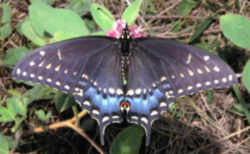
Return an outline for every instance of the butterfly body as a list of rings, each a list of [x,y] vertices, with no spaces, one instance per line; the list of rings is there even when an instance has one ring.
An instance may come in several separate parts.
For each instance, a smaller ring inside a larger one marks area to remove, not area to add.
[[[72,95],[82,108],[88,110],[90,114],[99,123],[100,131],[101,143],[104,144],[104,138],[105,128],[110,124],[115,122],[120,123],[123,121],[125,112],[127,122],[138,124],[143,127],[146,133],[146,145],[149,145],[150,141],[151,126],[155,120],[159,118],[161,113],[167,111],[169,104],[173,103],[177,97],[188,95],[201,90],[226,87],[237,83],[237,77],[228,65],[225,64],[220,58],[202,50],[170,40],[158,38],[131,38],[127,28],[123,30],[123,35],[118,39],[104,36],[82,37],[51,44],[37,49],[29,54],[17,64],[13,71],[13,77],[26,81],[31,81],[40,83],[55,88]]]

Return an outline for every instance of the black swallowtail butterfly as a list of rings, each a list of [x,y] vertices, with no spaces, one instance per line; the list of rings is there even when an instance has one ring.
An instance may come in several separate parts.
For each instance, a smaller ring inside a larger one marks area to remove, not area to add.
[[[37,49],[29,54],[18,63],[13,71],[13,77],[26,81],[31,81],[36,82],[56,88],[64,92],[72,95],[82,108],[88,110],[91,116],[98,121],[100,129],[101,143],[104,144],[104,137],[105,129],[109,124],[123,121],[123,113],[126,112],[126,121],[137,124],[143,127],[146,133],[146,145],[149,145],[150,141],[151,126],[155,120],[159,118],[160,114],[168,109],[169,104],[175,101],[177,97],[191,94],[201,90],[226,87],[237,83],[237,77],[230,67],[226,64],[218,57],[194,47],[186,45],[170,40],[159,38],[142,37],[138,38],[132,38],[127,27],[125,28],[120,38],[116,38],[104,36],[93,36],[76,38],[48,45]]]

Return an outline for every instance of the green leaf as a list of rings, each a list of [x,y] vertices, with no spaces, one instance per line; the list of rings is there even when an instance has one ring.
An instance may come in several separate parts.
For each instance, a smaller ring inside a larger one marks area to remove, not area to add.
[[[176,13],[179,15],[184,15],[182,16],[188,15],[190,14],[193,8],[197,5],[198,1],[192,0],[182,0],[178,7],[177,8]]]
[[[171,31],[176,32],[176,33],[180,31],[182,29],[183,21],[182,20],[178,20],[176,21],[175,21],[172,23],[173,27]]]
[[[90,7],[91,7],[92,0],[72,0],[71,3],[66,7],[69,9],[75,12],[81,16],[85,15],[86,13],[90,11]]]
[[[27,48],[23,47],[20,47],[16,48],[8,50],[8,51],[5,58],[4,63],[7,65],[11,66],[15,66],[19,60],[25,56],[29,51]]]
[[[22,97],[22,94],[20,93],[21,92],[15,89],[10,89],[9,91],[8,89],[8,94],[12,95],[13,96]]]
[[[43,2],[49,5],[52,5],[54,0],[42,0]]]
[[[247,89],[250,94],[250,59],[245,66],[243,72],[242,77],[243,75],[242,79],[243,83]]]
[[[206,100],[208,104],[213,104],[214,100],[214,98],[213,91],[209,90],[205,92],[207,93],[207,95]]]
[[[4,3],[3,2],[1,6],[2,10],[2,17],[0,23],[1,27],[0,25],[0,37],[4,38],[8,37],[11,33],[12,32],[11,23],[11,8],[8,4]]]
[[[28,99],[29,104],[30,103],[36,100],[43,99],[52,99],[54,97],[54,93],[55,93],[53,89],[49,87],[40,85],[38,85],[29,90],[25,92],[23,96]]]
[[[15,120],[15,125],[11,128],[11,132],[14,133],[18,130],[20,126],[26,117],[20,117],[18,116]]]
[[[244,113],[244,106],[243,106],[240,104],[233,104],[233,108],[236,109],[237,112],[245,114]]]
[[[1,23],[4,24],[12,22],[11,21],[11,8],[8,4],[4,3],[1,4],[2,10],[2,14]]]
[[[17,96],[13,96],[7,99],[7,107],[11,114],[12,112],[14,118],[17,114],[24,116],[26,116],[28,103],[27,103],[25,99],[21,99],[21,98]]]
[[[32,26],[31,21],[30,22],[29,18],[26,18],[24,22],[22,23],[21,27],[20,31],[21,29],[22,34],[23,34],[30,40],[34,43],[40,46],[46,45],[48,42],[48,40],[47,40],[42,36],[39,35]]]
[[[5,38],[6,38],[10,35],[12,31],[11,24],[9,23],[4,24],[1,28],[0,26],[0,38],[4,39]]]
[[[241,5],[239,1],[240,0],[235,0],[234,3],[235,9],[237,9],[237,11],[240,11],[241,7]]]
[[[175,103],[171,103],[170,105],[169,103],[168,111],[171,113],[176,113],[176,110],[177,108]]]
[[[90,10],[93,17],[95,21],[101,29],[105,31],[110,30],[112,29],[113,25],[113,24],[115,21],[114,17],[113,16],[110,12],[110,11],[106,9],[106,8],[94,3],[91,6],[91,10]]]
[[[45,37],[45,31],[46,31],[44,27],[44,25],[40,24],[41,20],[45,21],[40,16],[44,15],[43,14],[43,12],[51,12],[52,14],[52,7],[51,7],[44,2],[41,1],[43,0],[40,0],[36,1],[32,1],[32,3],[29,7],[28,10],[29,8],[29,16],[28,16],[32,27],[35,32],[36,32],[38,36],[43,37]],[[55,18],[54,20],[56,20]]]
[[[14,142],[11,140],[9,140],[11,139],[7,137],[2,135],[1,133],[0,135],[0,144],[1,142],[0,147],[0,153],[3,154],[9,154],[10,144],[10,142]]]
[[[44,122],[48,122],[48,121],[52,114],[53,113],[49,112],[47,114],[43,111],[45,110],[41,110],[41,109],[37,111],[35,111],[36,116],[42,121]]]
[[[155,12],[156,14],[156,10],[157,11],[154,3],[153,0],[146,0],[148,1],[144,1],[144,3],[146,7],[145,6],[146,12],[146,14],[152,14],[152,16]],[[144,8],[143,9],[144,11]]]
[[[133,126],[135,127],[131,127],[127,128],[120,133],[115,139],[112,144],[111,149],[111,154],[138,154],[139,152],[142,141],[143,135],[144,137],[144,132],[142,128],[138,126]]]
[[[14,117],[12,113],[11,112],[10,113],[8,109],[2,106],[0,106],[0,122],[10,122],[14,120]]]
[[[248,107],[242,95],[241,96],[241,92],[240,89],[238,85],[234,85],[233,88],[234,91],[237,98],[239,102],[240,103],[236,106],[233,106],[237,109],[239,110],[237,111],[242,111],[244,115],[245,115],[249,125],[250,123],[250,113],[248,109]]]
[[[211,11],[215,12],[219,10],[220,8],[221,10],[221,5],[220,7],[218,3],[214,3],[214,2],[210,0],[206,0],[205,5],[205,7],[209,8]]]
[[[54,98],[55,103],[57,111],[61,112],[60,113],[66,110],[71,107],[72,107],[72,106],[74,103],[74,99],[73,97],[60,92],[58,92]]]
[[[90,31],[91,32],[92,32],[96,31],[96,25],[94,21],[95,20],[84,19],[85,22]],[[89,34],[91,35],[93,33]]]
[[[250,29],[249,31],[250,24],[250,20],[243,16],[235,14],[228,14],[220,17],[220,23],[223,34],[227,37],[226,38],[230,40],[237,45],[243,48],[250,49]]]
[[[14,95],[14,96],[8,98],[6,101],[7,106],[5,107],[0,106],[0,121],[7,122],[15,121],[16,122],[22,117],[26,117],[27,109],[27,104],[28,104],[26,100],[25,99],[21,99],[21,97],[17,96]],[[17,116],[18,114],[19,116],[19,117]]]
[[[95,32],[91,33],[91,36],[101,36],[99,35],[104,36],[107,34],[103,31],[97,31],[99,32]]]
[[[138,0],[134,1],[129,7],[127,7],[122,15],[122,19],[126,21],[126,22],[129,26],[133,25],[135,21],[139,14],[140,8],[141,5],[143,0]]]
[[[203,49],[206,51],[208,51],[208,52],[212,50],[212,45],[207,43],[197,43],[193,44],[195,47]]]
[[[189,42],[190,43],[194,42],[195,40],[199,38],[204,31],[212,24],[213,18],[214,17],[210,16],[206,19],[205,20],[204,22],[203,22],[197,27],[195,32],[190,39]]]
[[[53,42],[68,39],[70,38],[83,36],[88,34],[89,32],[84,22],[79,15],[72,11],[67,9],[63,9],[53,8],[43,2],[39,0],[35,0],[37,1],[32,1],[32,5],[30,5],[29,10],[29,14],[31,25],[38,35],[44,37],[46,33],[50,34],[53,38]],[[61,34],[59,38],[54,36],[59,33],[60,34]]]

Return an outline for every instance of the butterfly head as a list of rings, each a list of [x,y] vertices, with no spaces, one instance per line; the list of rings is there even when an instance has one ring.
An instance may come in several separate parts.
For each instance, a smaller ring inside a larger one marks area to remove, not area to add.
[[[127,24],[126,25],[124,29],[122,29],[122,32],[121,39],[128,40],[131,38],[130,35],[130,31]]]

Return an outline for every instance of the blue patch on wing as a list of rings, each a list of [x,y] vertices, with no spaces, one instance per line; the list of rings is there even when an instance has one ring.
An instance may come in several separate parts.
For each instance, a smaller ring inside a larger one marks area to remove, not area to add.
[[[84,89],[84,90],[83,94],[79,93],[76,93],[75,97],[79,102],[82,107],[88,110],[92,118],[96,119],[98,123],[100,131],[100,137],[101,143],[103,146],[104,142],[104,136],[106,127],[110,124],[115,122],[118,123],[122,122],[123,120],[120,109],[120,102],[125,99],[122,95],[112,94],[108,93],[98,92],[95,86],[91,86],[87,87],[87,85]]]
[[[138,115],[149,115],[152,109],[157,108],[159,105],[159,99],[163,97],[165,95],[158,89],[154,89],[151,94],[147,93],[145,98],[143,95],[138,96],[134,96],[130,98],[126,98],[127,101],[130,102],[131,106],[130,111],[132,113],[134,113]]]
[[[85,96],[89,98],[90,98],[92,105],[93,106],[98,108],[101,114],[107,114],[116,112],[120,112],[120,102],[125,98],[122,96],[113,95],[108,95],[108,93],[106,97],[104,97],[102,93],[98,93],[96,89],[92,87],[89,87],[85,92]]]
[[[159,118],[160,114],[160,112],[159,112],[162,105],[161,104],[161,100],[164,100],[165,96],[163,92],[160,91],[160,89],[154,89],[152,92],[144,94],[144,96],[142,95],[137,96],[135,95],[132,97],[128,97],[127,100],[131,104],[130,111],[128,117],[128,122],[138,124],[142,126],[145,130],[146,136],[146,145],[148,145],[150,140],[151,128],[151,126],[154,121],[155,120]],[[166,103],[164,101],[164,108]]]

